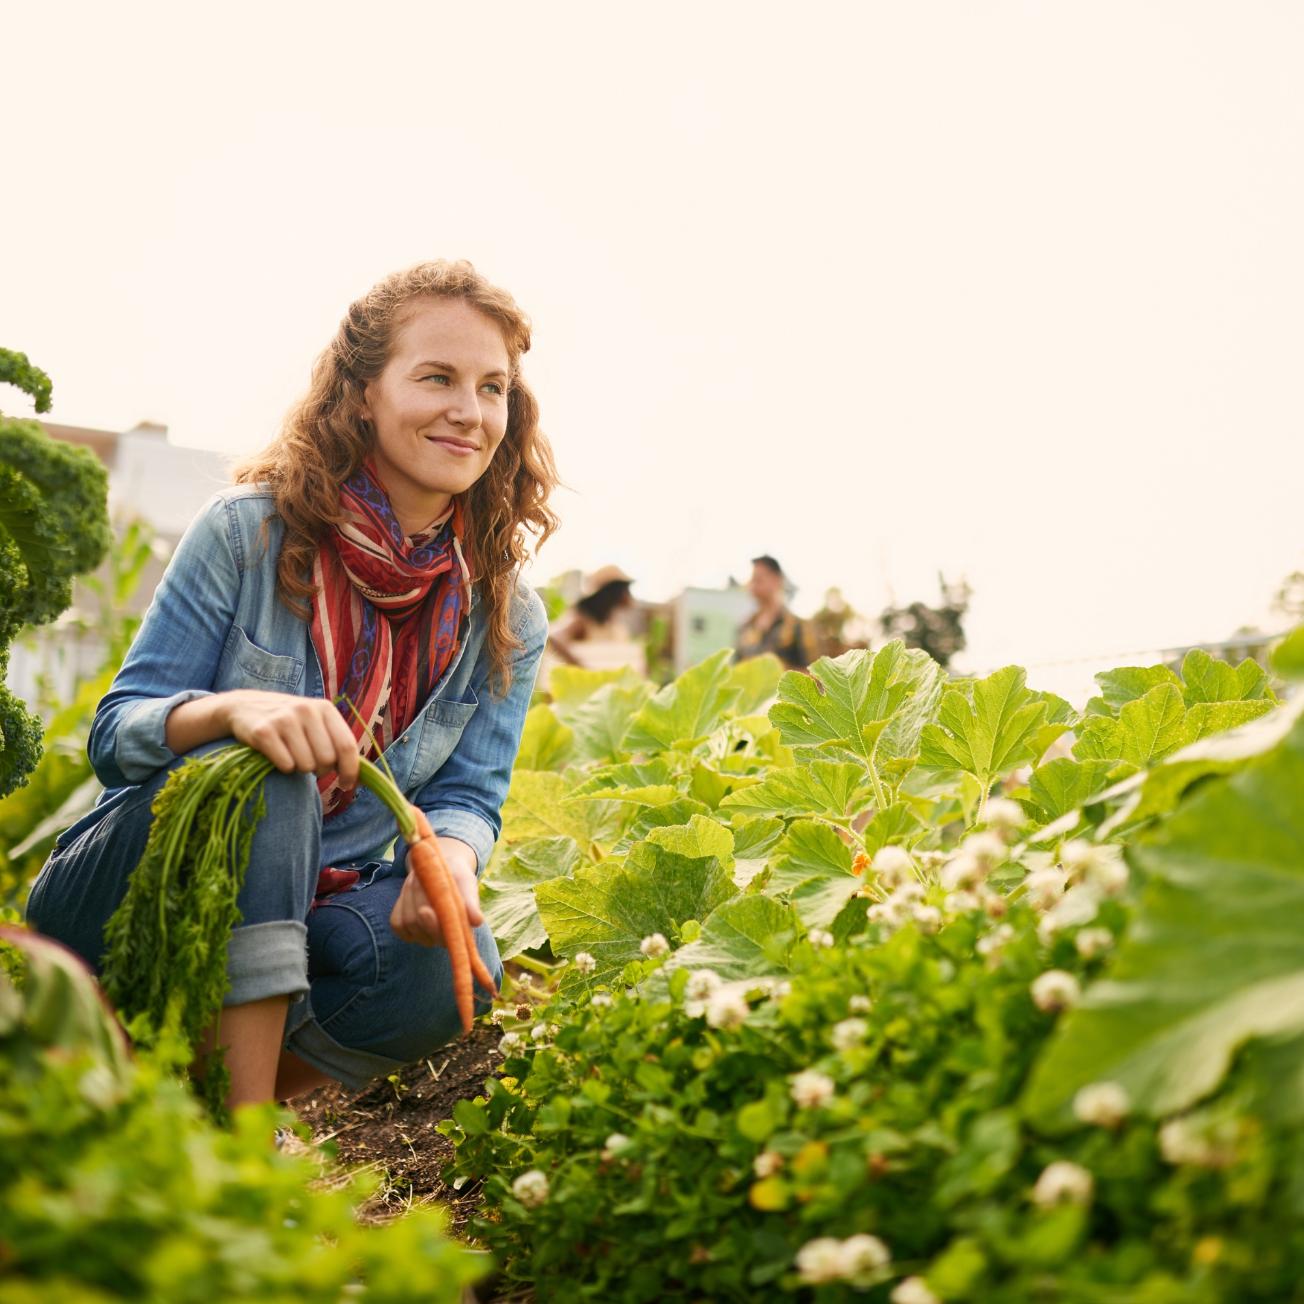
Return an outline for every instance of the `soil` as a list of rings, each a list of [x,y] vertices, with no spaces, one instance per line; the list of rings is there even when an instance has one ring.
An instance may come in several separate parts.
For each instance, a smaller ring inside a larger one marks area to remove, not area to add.
[[[362,1212],[365,1220],[379,1222],[402,1215],[414,1204],[437,1201],[446,1206],[452,1234],[468,1240],[466,1225],[479,1205],[479,1183],[468,1184],[459,1191],[444,1183],[441,1173],[453,1154],[451,1142],[434,1130],[437,1123],[451,1116],[455,1103],[483,1093],[483,1083],[502,1061],[497,1046],[502,1033],[491,1025],[477,1024],[468,1036],[440,1048],[427,1059],[400,1070],[393,1080],[379,1079],[357,1094],[339,1086],[319,1089],[293,1102],[298,1116],[313,1129],[313,1146],[331,1145],[338,1166],[351,1170],[367,1167],[381,1171],[384,1181]]]

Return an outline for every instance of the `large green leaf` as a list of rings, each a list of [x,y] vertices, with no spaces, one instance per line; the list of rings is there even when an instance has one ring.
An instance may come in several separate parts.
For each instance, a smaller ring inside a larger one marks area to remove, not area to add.
[[[723,865],[731,865],[734,852],[734,839],[732,831],[728,827],[714,819],[703,815],[693,815],[687,823],[656,827],[649,830],[646,838],[647,842],[685,858],[699,858],[716,857]],[[635,863],[639,857],[631,850],[628,863]]]
[[[1237,1048],[1253,1037],[1297,1035],[1304,1030],[1304,736],[1304,722],[1298,720],[1279,747],[1231,776],[1213,778],[1183,805],[1151,840],[1135,845],[1129,856],[1148,881],[1132,924],[1107,979],[1091,987],[1081,1005],[1066,1017],[1034,1070],[1024,1103],[1036,1121],[1050,1127],[1069,1122],[1069,1105],[1078,1088],[1101,1079],[1120,1082],[1138,1109],[1158,1116],[1184,1109],[1218,1088]]]
[[[741,688],[731,680],[730,665],[732,650],[722,649],[686,672],[654,694],[635,715],[623,744],[628,751],[656,751],[690,747],[711,733],[740,696]]]
[[[1200,702],[1188,709],[1176,684],[1164,683],[1122,706],[1117,717],[1092,716],[1082,721],[1073,751],[1079,759],[1118,760],[1142,770],[1149,768],[1189,744],[1209,736],[1246,723],[1272,710],[1274,704],[1266,699],[1242,701]]]
[[[556,666],[551,671],[547,688],[559,713],[564,719],[567,711],[592,698],[603,687],[614,684],[630,687],[641,682],[636,672],[630,666],[608,669],[591,669],[582,667]]]
[[[772,857],[770,875],[764,886],[765,893],[787,896],[806,926],[828,926],[845,904],[863,885],[861,879],[851,873],[852,853],[850,848],[829,825],[817,821],[797,820],[790,825]]]
[[[1098,795],[1108,786],[1108,778],[1113,763],[1108,760],[1094,759],[1082,761],[1068,758],[1058,758],[1037,768],[1029,779],[1029,789],[1044,822],[1049,822],[1079,808]]]
[[[570,957],[580,950],[590,952],[598,963],[591,980],[599,982],[611,980],[629,961],[639,957],[641,940],[654,932],[670,936],[686,919],[705,920],[714,908],[735,894],[730,875],[716,858],[688,859],[644,842],[641,863],[634,867],[584,866],[569,878],[555,878],[534,888],[536,902],[554,952]]]
[[[973,775],[985,789],[997,777],[1034,758],[1037,732],[1047,719],[1048,700],[1027,690],[1024,670],[1010,665],[968,685],[966,689],[950,689],[943,695],[938,722],[925,725],[921,736],[920,767],[938,770],[957,769]]]
[[[551,707],[545,703],[540,703],[531,709],[526,716],[516,761],[516,767],[531,770],[560,770],[569,760],[574,749],[574,735],[572,730],[560,721]]]
[[[602,684],[591,694],[576,704],[556,704],[557,715],[573,730],[575,758],[580,761],[616,761],[623,757],[622,742],[631,721],[652,693],[652,686],[645,681],[629,682],[623,678]]]
[[[1147,768],[1182,745],[1185,740],[1186,710],[1179,687],[1172,683],[1162,683],[1122,706],[1117,718],[1094,716],[1084,720],[1072,752],[1078,759],[1121,760],[1139,768]]]
[[[699,939],[676,950],[666,967],[694,969],[709,968],[728,981],[778,974],[789,971],[788,958],[793,941],[805,931],[793,908],[764,895],[749,895],[730,900],[720,905],[705,921]]]
[[[817,761],[810,764],[770,770],[761,782],[730,793],[720,804],[721,809],[788,816],[803,814],[819,814],[839,819],[846,817],[854,798],[863,798],[864,771],[861,766],[850,762]]]
[[[1273,647],[1272,660],[1273,668],[1277,674],[1286,679],[1297,679],[1304,678],[1304,625],[1299,625]]]
[[[1180,681],[1173,670],[1163,664],[1146,667],[1122,667],[1098,673],[1094,677],[1101,690],[1100,697],[1091,699],[1087,707],[1089,714],[1115,714],[1126,704],[1143,696],[1152,689],[1167,683],[1180,688]]]
[[[740,814],[735,816],[733,827],[734,843],[734,861],[733,876],[736,886],[744,889],[767,865],[767,858],[778,842],[784,831],[784,821],[776,817],[761,816],[751,817]]]
[[[1209,653],[1197,648],[1189,651],[1183,659],[1182,676],[1184,683],[1184,698],[1187,704],[1232,702],[1262,699],[1273,700],[1266,672],[1254,660],[1247,658],[1234,667],[1229,663],[1213,658]]]
[[[941,669],[923,650],[909,649],[899,640],[893,640],[875,653],[856,648],[834,659],[822,657],[813,664],[809,674],[788,672],[779,683],[779,701],[770,711],[770,717],[788,746],[817,749],[829,758],[851,759],[877,767],[886,762],[915,756],[922,727],[934,710],[941,691]]]
[[[503,839],[510,844],[534,838],[562,836],[572,838],[586,851],[593,843],[606,843],[619,827],[620,808],[614,803],[572,798],[573,780],[555,772],[517,769],[513,774],[507,798],[503,808]]]
[[[661,805],[646,805],[639,808],[620,839],[612,849],[613,854],[622,855],[631,847],[644,840],[652,829],[686,824],[695,816],[708,814],[710,809],[702,803],[690,798],[682,797],[674,801]]]
[[[739,696],[734,708],[741,714],[747,715],[758,711],[767,706],[776,694],[780,679],[784,672],[783,663],[776,657],[769,653],[741,660],[730,668],[729,684],[739,690]]]
[[[582,860],[576,841],[568,837],[552,837],[524,843],[492,863],[481,886],[481,907],[504,960],[542,945],[548,938],[534,898],[534,887],[539,883],[572,873]]]

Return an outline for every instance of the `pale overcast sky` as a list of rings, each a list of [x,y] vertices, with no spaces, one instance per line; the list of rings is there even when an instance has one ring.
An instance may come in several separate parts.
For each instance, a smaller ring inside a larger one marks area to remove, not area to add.
[[[71,4],[48,0],[7,11],[0,116],[10,128],[1,180],[0,344],[23,349],[55,378],[55,421],[114,428],[160,420],[178,443],[241,452],[269,438],[350,300],[388,271],[431,256],[465,256],[514,293],[536,322],[536,346],[526,363],[569,490],[556,500],[565,526],[542,554],[535,576],[616,561],[649,599],[745,573],[751,554],[774,552],[801,586],[797,609],[810,610],[833,583],[872,613],[889,597],[932,599],[938,568],[972,582],[971,668],[1220,638],[1244,622],[1267,623],[1276,582],[1304,562],[1300,504],[1304,473],[1304,6],[1289,0],[814,3],[553,3]]]

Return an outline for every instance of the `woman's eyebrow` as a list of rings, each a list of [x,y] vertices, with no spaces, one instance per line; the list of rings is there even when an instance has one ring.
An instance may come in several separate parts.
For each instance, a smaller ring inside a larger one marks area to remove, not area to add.
[[[415,363],[415,369],[424,369],[431,368],[456,373],[460,370],[453,364],[445,362],[432,360]],[[495,369],[484,374],[484,379],[495,378],[507,378],[508,373],[501,369]]]

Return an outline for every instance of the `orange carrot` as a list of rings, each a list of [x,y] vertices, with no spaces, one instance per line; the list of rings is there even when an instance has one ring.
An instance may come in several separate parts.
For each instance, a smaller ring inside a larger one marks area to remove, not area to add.
[[[466,906],[424,812],[412,805],[411,812],[415,827],[409,838],[407,859],[438,919],[450,960],[455,998],[464,1033],[470,1032],[474,1015],[474,980],[478,980],[487,992],[497,996],[497,988],[477,950],[466,915]]]

